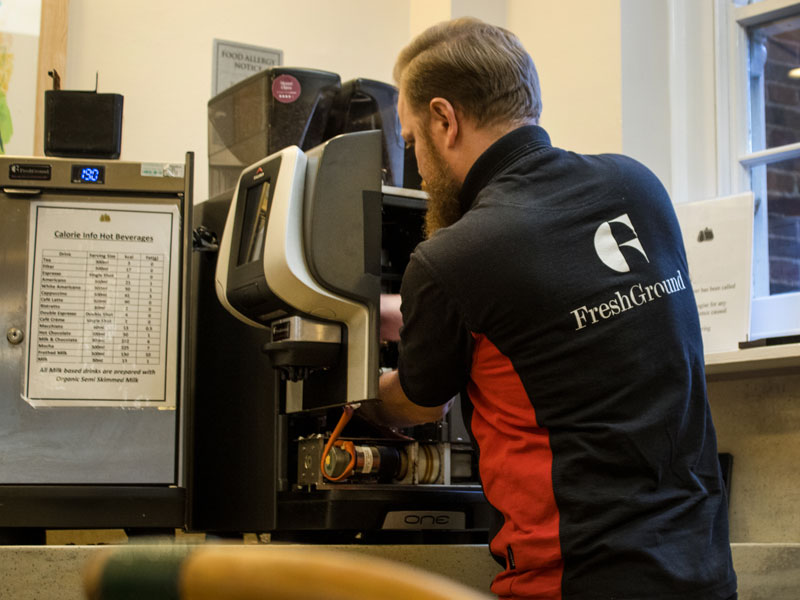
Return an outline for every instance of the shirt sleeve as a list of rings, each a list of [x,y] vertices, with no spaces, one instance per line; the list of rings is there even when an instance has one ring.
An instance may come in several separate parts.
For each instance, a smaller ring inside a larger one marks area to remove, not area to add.
[[[414,253],[405,271],[401,287],[401,311],[403,318],[403,326],[400,331],[398,368],[400,383],[406,396],[416,404],[430,407],[443,405],[466,386],[470,371],[473,340],[456,302],[443,291],[418,253]]]

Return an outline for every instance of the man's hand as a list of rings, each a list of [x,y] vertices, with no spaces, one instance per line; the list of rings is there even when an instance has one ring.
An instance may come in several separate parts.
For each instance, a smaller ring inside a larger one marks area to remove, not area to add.
[[[380,340],[396,342],[400,340],[400,329],[403,323],[400,310],[401,298],[399,294],[381,294],[380,299]]]

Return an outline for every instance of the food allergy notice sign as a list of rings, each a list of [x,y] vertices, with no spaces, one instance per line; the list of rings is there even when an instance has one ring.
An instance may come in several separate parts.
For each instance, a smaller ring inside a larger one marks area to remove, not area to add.
[[[176,399],[180,220],[177,206],[50,202],[44,201],[31,204],[28,279],[29,316],[24,398],[34,406],[148,406],[174,408]]]
[[[226,89],[264,69],[282,65],[283,55],[282,50],[262,47],[217,39],[214,39],[214,45],[212,87],[212,96],[215,96]]]

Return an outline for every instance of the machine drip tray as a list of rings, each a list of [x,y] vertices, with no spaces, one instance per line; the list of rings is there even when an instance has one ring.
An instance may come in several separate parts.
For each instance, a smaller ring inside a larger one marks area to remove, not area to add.
[[[492,511],[479,487],[471,486],[360,486],[354,485],[307,491],[284,492],[278,495],[277,510],[277,530],[273,535],[274,539],[320,542],[350,538],[355,542],[370,543],[487,543]]]

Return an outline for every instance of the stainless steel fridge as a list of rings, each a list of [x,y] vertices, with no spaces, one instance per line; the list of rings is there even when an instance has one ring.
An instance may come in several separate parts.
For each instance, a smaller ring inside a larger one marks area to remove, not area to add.
[[[193,155],[188,152],[183,163],[157,163],[0,156],[0,317],[3,335],[0,344],[0,530],[14,531],[29,528],[167,528],[185,525],[186,486],[185,453],[191,411],[186,399],[186,309],[190,259]]]

